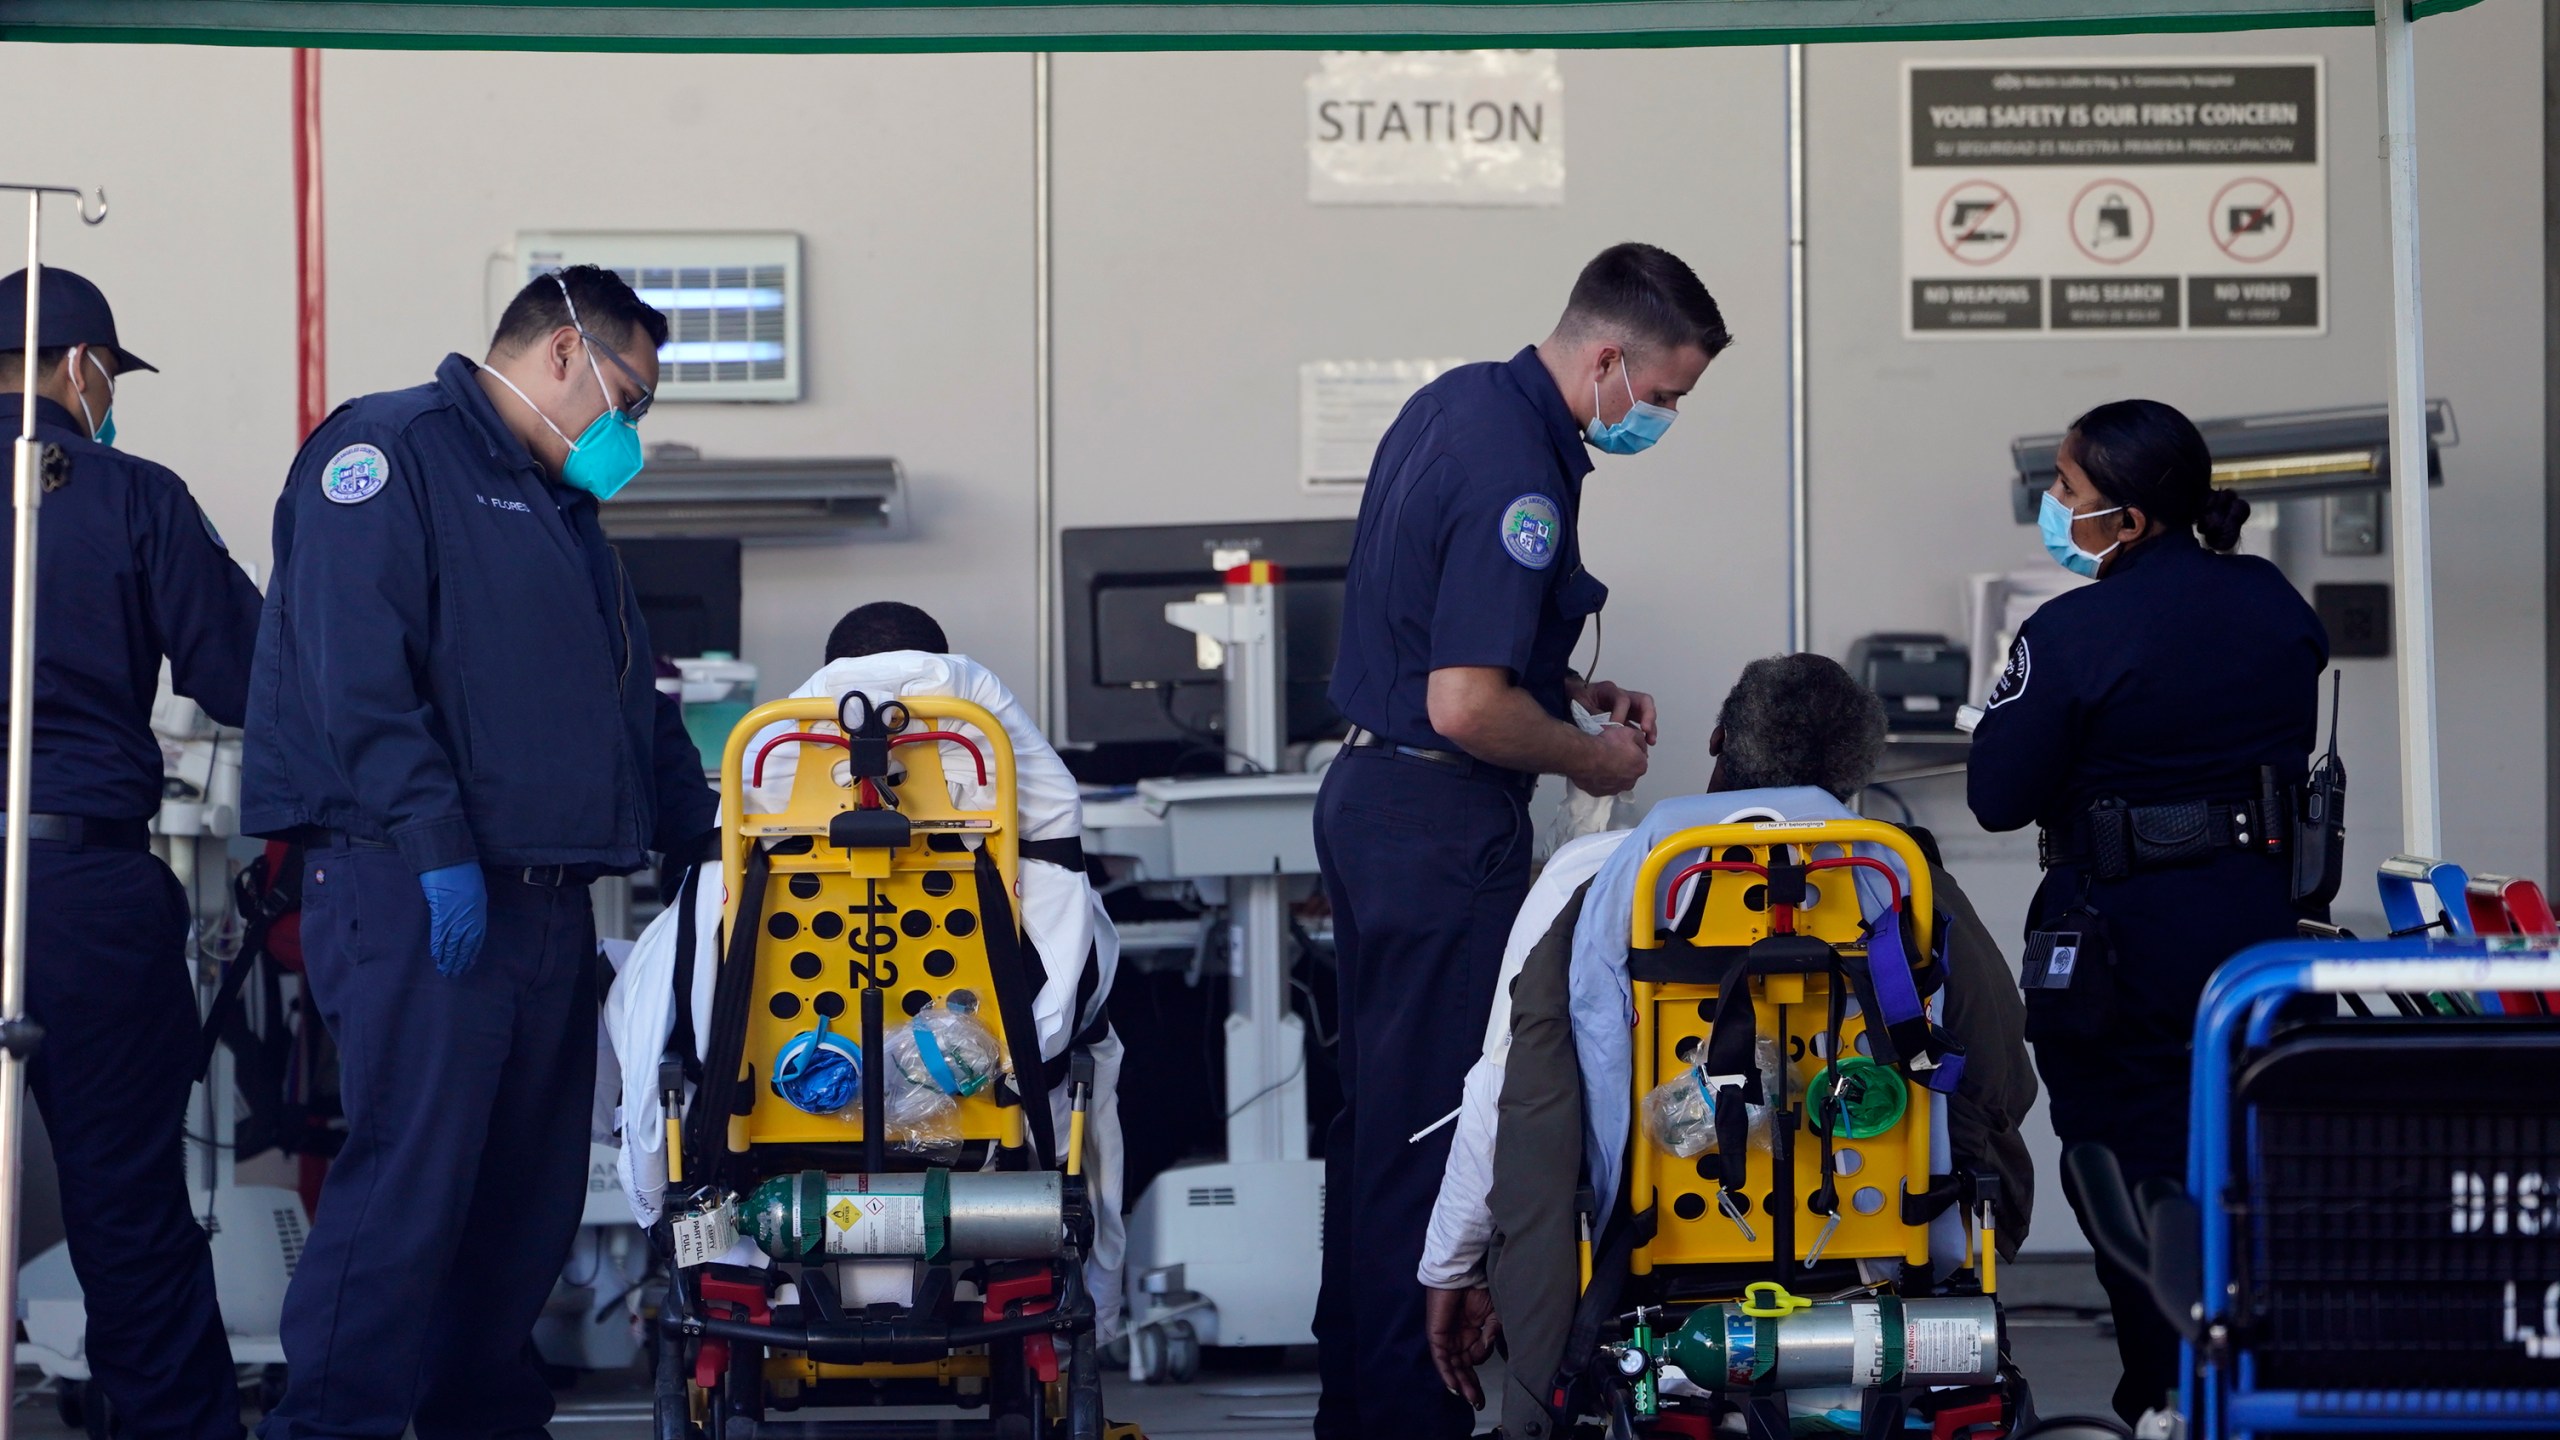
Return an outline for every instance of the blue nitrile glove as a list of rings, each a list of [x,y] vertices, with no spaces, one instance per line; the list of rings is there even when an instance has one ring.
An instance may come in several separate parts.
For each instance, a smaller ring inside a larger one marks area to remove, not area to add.
[[[438,972],[448,977],[460,976],[475,964],[485,943],[487,924],[487,895],[484,876],[476,861],[424,872],[420,878],[429,911],[431,953]]]

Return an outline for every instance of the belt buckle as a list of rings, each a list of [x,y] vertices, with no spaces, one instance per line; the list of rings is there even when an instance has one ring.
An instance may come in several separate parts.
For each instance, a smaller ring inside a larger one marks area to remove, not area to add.
[[[558,888],[566,883],[566,865],[553,865],[524,867],[520,872],[520,877],[524,884],[546,888]]]

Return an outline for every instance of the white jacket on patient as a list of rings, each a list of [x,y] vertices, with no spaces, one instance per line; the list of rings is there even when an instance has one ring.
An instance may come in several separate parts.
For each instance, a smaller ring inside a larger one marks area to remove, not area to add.
[[[1081,810],[1076,782],[1038,727],[1000,679],[967,656],[900,651],[833,661],[793,692],[793,698],[836,697],[857,689],[876,698],[944,696],[979,704],[1002,725],[1015,752],[1017,818],[1027,841],[1080,836]],[[608,998],[606,1020],[622,1075],[623,1181],[641,1223],[654,1224],[665,1176],[665,1114],[656,1088],[657,1064],[674,1026],[675,950],[679,927],[689,919],[670,906],[639,937]],[[1021,867],[1018,903],[1025,931],[1049,972],[1032,1005],[1041,1058],[1054,1059],[1099,1012],[1112,988],[1118,957],[1118,935],[1083,873],[1028,859]],[[1123,1049],[1115,1032],[1090,1047],[1097,1073],[1088,1116],[1085,1164],[1095,1217],[1095,1241],[1085,1269],[1102,1337],[1119,1331],[1125,1230],[1122,1214],[1122,1139],[1115,1094]],[[718,883],[704,883],[693,916],[697,956],[691,1000],[695,1035],[708,1037],[724,896]],[[778,812],[787,805],[802,745],[773,750],[744,805],[749,814]],[[993,794],[964,778],[974,767],[950,765],[955,804],[964,809],[989,806]],[[1069,1098],[1064,1084],[1048,1097],[1060,1141],[1068,1134]],[[1098,981],[1081,1011],[1075,1001],[1088,962],[1098,968]],[[751,758],[766,740],[793,727],[779,724],[756,736],[747,753]]]

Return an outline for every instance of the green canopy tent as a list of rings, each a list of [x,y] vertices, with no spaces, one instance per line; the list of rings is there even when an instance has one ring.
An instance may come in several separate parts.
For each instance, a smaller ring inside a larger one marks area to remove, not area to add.
[[[764,3],[666,0],[0,0],[0,40],[366,48],[782,53],[1008,51],[1681,47],[2216,31],[2370,24],[2377,26],[2393,290],[2394,369],[2390,401],[2390,454],[2424,458],[2427,449],[2417,208],[2413,21],[2477,0],[1608,0],[1469,0],[1368,4],[1331,0],[1189,3],[1184,0],[907,0],[768,0]],[[37,480],[30,401],[17,459],[5,928],[0,941],[0,1253],[15,1250],[23,1065],[32,1037],[24,1022],[24,905]],[[2426,464],[2414,460],[2392,468],[2404,851],[2430,856],[2441,850]],[[1801,55],[1790,54],[1790,195],[1796,640],[1802,645],[1806,540],[1803,447]],[[1047,229],[1039,239],[1040,534],[1049,548]],[[1036,211],[1047,211],[1046,61],[1037,67]],[[0,1315],[15,1310],[16,1267],[0,1264]],[[29,265],[36,261],[40,196],[29,193]],[[1047,673],[1052,597],[1043,581],[1042,657]],[[0,1375],[9,1370],[9,1341],[0,1338]]]
[[[1164,0],[1075,3],[1071,0],[945,0],[938,3],[826,0],[709,3],[680,0],[550,0],[546,3],[493,3],[489,0],[0,0],[0,39],[408,48],[814,52],[853,51],[1459,48],[1496,46],[1651,47],[2237,30],[2374,23],[2374,7],[2359,0],[1443,0],[1439,3],[1360,4],[1329,0],[1198,3]],[[2415,0],[2411,16],[2463,8],[2476,0]]]

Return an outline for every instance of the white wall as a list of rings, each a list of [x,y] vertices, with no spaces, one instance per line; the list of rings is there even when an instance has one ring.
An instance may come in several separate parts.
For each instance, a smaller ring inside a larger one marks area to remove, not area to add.
[[[1584,498],[1586,563],[1611,589],[1600,669],[1662,698],[1665,734],[1646,796],[1701,788],[1713,710],[1742,660],[1785,646],[1784,484],[1782,251],[1768,243],[1782,224],[1780,60],[1773,51],[1566,53],[1561,59],[1570,132],[1566,205],[1543,209],[1312,206],[1305,200],[1304,81],[1316,62],[1299,54],[1066,56],[1056,62],[1060,522],[1079,525],[1311,518],[1354,514],[1357,497],[1309,496],[1298,485],[1297,379],[1300,361],[1461,356],[1500,360],[1547,334],[1582,263],[1610,242],[1640,237],[1688,258],[1719,298],[1738,343],[1712,371],[1663,446],[1641,458],[1601,458]]]
[[[162,372],[125,381],[117,414],[120,445],[178,468],[239,556],[263,573],[274,494],[294,450],[294,253],[292,239],[289,63],[285,51],[0,44],[0,87],[19,107],[0,137],[0,165],[9,179],[106,188],[112,213],[99,228],[82,227],[61,197],[46,201],[45,256],[100,283],[116,309],[121,340]],[[12,195],[0,253],[0,274],[23,265],[23,198]]]
[[[1029,509],[1032,455],[1027,59],[1020,57],[617,57],[339,52],[325,57],[333,397],[422,382],[445,351],[485,348],[489,275],[520,229],[783,229],[804,235],[808,391],[802,404],[667,404],[652,414],[645,437],[694,443],[708,455],[894,455],[905,464],[914,499],[912,536],[901,541],[750,548],[746,564],[745,650],[778,695],[818,666],[827,629],[853,603],[903,597],[932,608],[959,645],[1006,673],[1027,674],[1032,660]]]
[[[1066,55],[1056,60],[1057,506],[1062,525],[1308,518],[1351,510],[1297,488],[1296,366],[1312,358],[1501,357],[1544,334],[1580,261],[1612,240],[1648,238],[1688,258],[1721,300],[1738,341],[1655,453],[1602,463],[1585,497],[1589,564],[1613,588],[1602,669],[1663,696],[1666,736],[1645,799],[1700,785],[1711,712],[1741,661],[1785,644],[1781,58],[1770,50],[1566,52],[1567,203],[1549,210],[1312,207],[1306,203],[1301,88],[1316,59],[1290,54]],[[1814,48],[1810,54],[1815,638],[1831,654],[1874,629],[1958,629],[1961,575],[2043,563],[2032,532],[2008,518],[2006,443],[2105,399],[2146,393],[2207,415],[2371,401],[2384,394],[2389,338],[2370,32]],[[908,466],[917,523],[912,539],[752,551],[745,642],[773,688],[812,669],[827,625],[850,603],[896,595],[934,608],[961,644],[1029,687],[1033,626],[1030,60],[1024,57],[608,57],[331,52],[325,63],[332,397],[423,381],[441,354],[485,339],[490,268],[520,228],[785,228],[806,237],[810,395],[802,405],[662,406],[648,433],[722,454],[894,454]],[[2331,331],[2318,339],[1927,344],[1901,338],[1897,153],[1903,56],[2318,54],[2328,56]],[[96,232],[54,223],[51,253],[107,286],[133,346],[170,373],[136,380],[118,417],[127,444],[186,473],[243,557],[264,561],[268,510],[294,443],[288,75],[280,51],[0,45],[0,86],[46,120],[11,130],[8,168],[110,189],[117,214]],[[2463,429],[2435,507],[2448,851],[2482,868],[2539,869],[2543,851],[2540,11],[2530,0],[2491,0],[2419,26],[2431,392],[2454,400]],[[2350,906],[2371,909],[2365,876],[2397,843],[2396,723],[2389,662],[2349,662]],[[2012,937],[2035,875],[2026,842],[1973,831],[1953,780],[1910,788],[1994,930]],[[2330,560],[2297,536],[2286,545],[2299,580],[2388,578],[2389,560]],[[2039,1245],[2073,1243],[2048,1156]]]
[[[2207,416],[2381,401],[2388,382],[2391,334],[2372,40],[2368,30],[2323,30],[2246,35],[2011,42],[1981,46],[1840,46],[1814,50],[1811,80],[1816,639],[1835,654],[1866,631],[1903,626],[1960,631],[1959,575],[2044,564],[2033,528],[2012,524],[2003,479],[2011,436],[2058,430],[2089,404],[2141,393]],[[1905,57],[2321,53],[2328,61],[2330,332],[2321,338],[1925,342],[1900,338],[1898,236],[1888,223],[1898,180],[1899,130],[1889,105]],[[2543,691],[2539,8],[2522,0],[2496,1],[2430,21],[2419,29],[2429,393],[2452,400],[2462,429],[2434,507],[2446,850],[2479,868],[2540,869],[2542,858]],[[2398,844],[2397,716],[2392,662],[2348,660],[2344,747],[2352,780],[2349,910],[2375,910],[2365,878]],[[2390,579],[2390,560],[2321,557],[2315,533],[2288,535],[2285,558],[2297,581]],[[1952,831],[1964,827],[1959,785],[1921,792],[1925,818]],[[2317,505],[2287,505],[2286,525],[2315,529]]]

